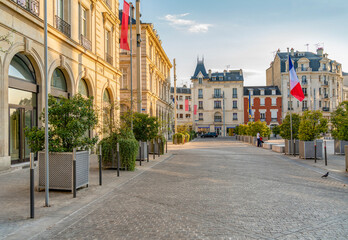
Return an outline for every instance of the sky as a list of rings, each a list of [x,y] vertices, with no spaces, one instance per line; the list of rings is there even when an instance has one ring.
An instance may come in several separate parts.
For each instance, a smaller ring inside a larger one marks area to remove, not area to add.
[[[222,0],[218,1],[206,0],[141,0],[141,21],[148,23],[153,23],[162,41],[162,46],[170,60],[176,59],[177,67],[177,86],[184,84],[190,85],[190,79],[194,72],[198,57],[204,59],[206,70],[217,71],[243,69],[245,86],[260,86],[266,84],[266,70],[274,58],[275,51],[279,50],[286,52],[288,47],[300,51],[316,51],[317,46],[324,47],[324,52],[328,53],[330,58],[342,64],[344,71],[348,72],[348,33],[347,29],[348,19],[348,0],[342,0]],[[173,82],[173,69],[170,75]],[[121,10],[124,2],[120,1]]]

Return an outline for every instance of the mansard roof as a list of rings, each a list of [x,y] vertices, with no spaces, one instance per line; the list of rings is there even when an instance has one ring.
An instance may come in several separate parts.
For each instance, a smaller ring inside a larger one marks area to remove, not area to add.
[[[186,87],[177,87],[177,94],[191,94],[191,89]],[[171,87],[171,93],[174,93],[174,87]]]
[[[208,78],[208,75],[205,68],[204,63],[204,59],[200,60],[197,60],[197,63],[196,68],[194,74],[191,78],[192,79],[198,79],[199,72],[200,73],[202,73],[203,77],[204,78]]]
[[[214,81],[218,82],[219,81],[242,81],[244,80],[243,75],[242,75],[240,70],[232,70],[224,72],[219,72],[211,73],[211,78],[209,78],[209,80],[214,82]]]
[[[272,95],[272,90],[276,90],[276,95],[281,95],[281,93],[278,87],[279,86],[245,86],[243,90],[244,92],[244,96],[249,96],[249,90],[253,90],[253,95],[257,96],[261,95],[261,90],[264,90],[264,94],[265,96],[270,95]]]

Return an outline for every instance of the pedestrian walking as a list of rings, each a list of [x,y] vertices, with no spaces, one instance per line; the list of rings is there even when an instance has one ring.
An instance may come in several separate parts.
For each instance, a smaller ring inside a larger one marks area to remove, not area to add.
[[[261,145],[260,134],[258,131],[257,136],[257,147],[260,147]]]

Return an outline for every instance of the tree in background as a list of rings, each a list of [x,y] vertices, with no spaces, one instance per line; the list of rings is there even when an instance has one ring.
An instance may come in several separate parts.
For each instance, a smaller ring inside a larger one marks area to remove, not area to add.
[[[278,134],[279,135],[281,131],[281,129],[279,125],[275,125],[274,127],[273,125],[272,131],[275,136],[276,138]]]
[[[249,136],[254,136],[254,138],[257,134],[259,132],[261,136],[267,137],[271,134],[271,130],[270,129],[267,125],[266,122],[256,121],[258,122],[248,122],[248,126],[247,133]]]
[[[328,124],[327,126],[328,121],[322,116],[322,112],[317,110],[318,111],[305,111],[301,117],[300,123],[299,125],[298,136],[300,140],[305,141],[313,141],[319,137],[321,133],[326,133],[328,130]]]
[[[290,114],[288,113],[280,126],[280,136],[284,139],[290,140],[291,138],[291,133],[290,118]],[[300,122],[300,115],[295,113],[293,113],[292,116],[292,133],[293,139],[298,139],[298,134]]]
[[[336,140],[347,141],[348,141],[348,101],[344,101],[339,105],[335,111],[331,113],[332,131],[332,135]]]

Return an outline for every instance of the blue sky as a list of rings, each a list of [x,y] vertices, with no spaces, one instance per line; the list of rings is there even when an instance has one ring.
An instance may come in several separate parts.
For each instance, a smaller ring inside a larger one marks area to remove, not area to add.
[[[244,73],[245,85],[265,85],[265,72],[274,57],[273,52],[280,48],[283,52],[288,47],[301,51],[307,51],[305,44],[309,44],[308,49],[314,52],[316,48],[315,44],[319,43],[329,55],[330,58],[342,63],[344,71],[348,71],[348,33],[347,29],[348,19],[348,0],[342,0],[245,0],[240,1],[230,0],[212,1],[208,0],[141,0],[142,21],[153,23],[162,41],[162,45],[171,61],[176,57],[178,84],[190,83],[190,79],[195,69],[197,56],[204,56],[206,68],[215,71],[221,71],[229,65],[229,69],[243,69]],[[123,0],[120,5],[122,9]]]

